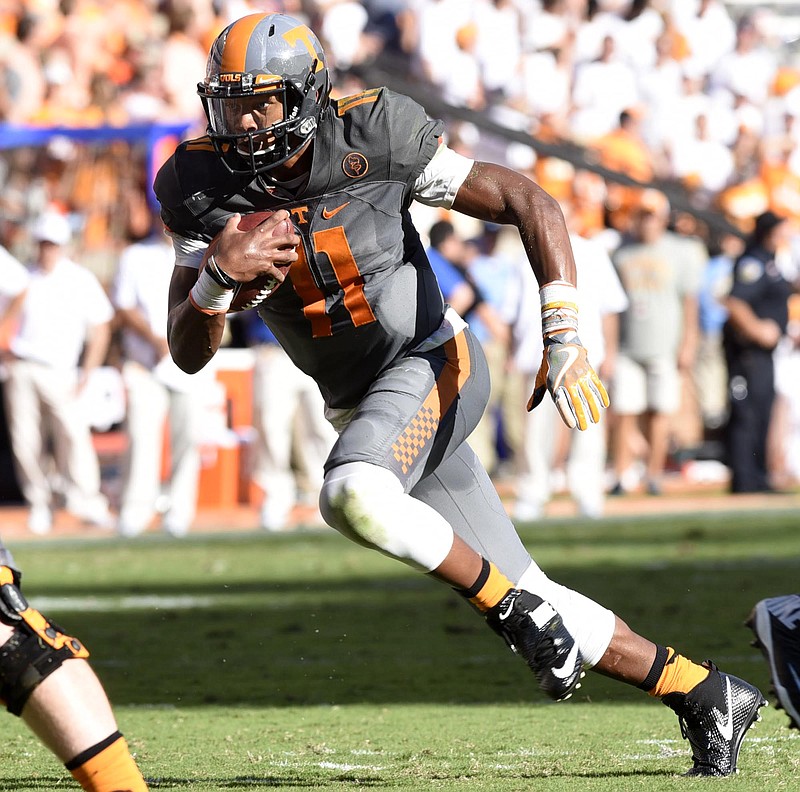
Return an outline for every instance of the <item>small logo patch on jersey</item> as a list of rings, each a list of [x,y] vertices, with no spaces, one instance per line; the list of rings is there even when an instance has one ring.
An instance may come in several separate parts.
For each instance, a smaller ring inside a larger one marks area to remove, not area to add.
[[[329,210],[325,206],[322,211],[322,217],[325,219],[330,219],[333,217],[351,203],[348,201],[335,208]]]
[[[344,174],[350,178],[359,178],[364,176],[368,171],[369,165],[365,156],[359,152],[351,152],[345,156],[342,162],[342,167]]]

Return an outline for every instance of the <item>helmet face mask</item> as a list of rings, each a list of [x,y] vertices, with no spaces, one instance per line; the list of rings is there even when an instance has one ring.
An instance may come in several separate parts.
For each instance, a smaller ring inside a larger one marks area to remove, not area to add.
[[[246,175],[258,175],[277,167],[293,157],[314,137],[320,116],[327,105],[330,91],[330,81],[322,48],[311,30],[290,17],[278,14],[256,14],[238,20],[227,27],[214,42],[209,55],[205,80],[197,85],[208,121],[208,134],[219,156],[230,171]]]

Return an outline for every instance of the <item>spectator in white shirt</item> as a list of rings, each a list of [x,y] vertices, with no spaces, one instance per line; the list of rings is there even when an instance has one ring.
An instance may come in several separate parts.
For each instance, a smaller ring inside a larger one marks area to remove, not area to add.
[[[474,23],[477,34],[475,56],[480,67],[484,89],[490,95],[504,95],[517,77],[521,53],[521,22],[517,11],[510,0],[491,0],[476,4]]]
[[[725,4],[719,0],[672,0],[670,16],[677,32],[685,38],[689,51],[690,66],[694,73],[702,75],[708,74],[722,57],[734,49],[736,37],[735,25]]]
[[[681,138],[675,141],[671,151],[671,162],[673,175],[684,182],[691,190],[704,197],[706,202],[710,201],[714,195],[729,184],[734,174],[734,162],[732,153],[726,145],[710,137],[709,132],[709,119],[707,113],[700,113],[695,120],[695,136]]]
[[[123,332],[123,377],[127,394],[126,426],[128,443],[124,464],[118,531],[123,536],[132,537],[146,531],[158,510],[163,513],[162,528],[172,536],[183,536],[188,532],[196,512],[198,482],[200,470],[199,431],[202,403],[199,392],[207,378],[204,374],[189,376],[177,367],[169,354],[166,338],[169,287],[174,261],[173,249],[165,235],[160,220],[154,219],[152,235],[126,246],[120,257],[112,297]],[[168,428],[170,469],[162,491],[161,483],[162,455],[165,420]]]
[[[768,97],[770,87],[777,70],[777,59],[763,44],[761,35],[752,17],[745,16],[739,21],[736,31],[736,44],[734,50],[724,55],[713,67],[710,72],[709,88],[712,93],[722,90],[745,97],[757,106],[763,106]]]
[[[34,533],[46,533],[51,529],[55,478],[49,471],[46,457],[48,434],[52,442],[54,463],[62,478],[67,509],[87,523],[107,528],[111,520],[106,499],[101,493],[99,465],[85,414],[79,397],[91,371],[103,362],[108,346],[113,309],[98,280],[89,270],[69,259],[63,250],[72,237],[69,222],[63,214],[47,211],[38,218],[31,233],[38,244],[38,256],[32,270],[28,289],[19,299],[19,325],[10,343],[9,376],[5,391],[10,433],[20,487],[30,508],[28,527]]]
[[[456,38],[457,32],[471,21],[471,10],[468,3],[457,0],[415,0],[416,11],[415,18],[416,23],[415,28],[416,38],[414,45],[413,61],[418,74],[438,86],[442,85],[448,77],[452,68],[452,62],[458,53]]]
[[[579,139],[586,140],[599,137],[615,128],[622,111],[637,104],[639,98],[635,75],[631,67],[617,58],[613,36],[606,36],[603,42],[602,53],[597,60],[578,67],[575,78],[572,97],[574,106],[571,122],[573,134]]]
[[[683,92],[683,73],[680,63],[673,57],[674,35],[671,31],[664,31],[655,42],[656,59],[653,64],[640,70],[637,77],[642,104],[647,110],[642,123],[642,134],[649,147],[654,150],[661,150],[665,143],[665,132],[670,126]]]

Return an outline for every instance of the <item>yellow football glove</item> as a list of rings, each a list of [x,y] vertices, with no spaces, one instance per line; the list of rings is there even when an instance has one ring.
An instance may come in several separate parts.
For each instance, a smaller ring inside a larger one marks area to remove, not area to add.
[[[544,348],[543,359],[534,384],[534,390],[527,406],[528,411],[535,408],[549,391],[564,422],[570,428],[586,429],[590,422],[599,423],[601,408],[609,407],[609,399],[605,388],[588,361],[587,352],[577,335],[578,317],[576,286],[564,281],[554,281],[543,286],[540,291]]]
[[[585,430],[590,422],[599,423],[601,409],[609,406],[609,399],[605,388],[588,361],[586,350],[576,335],[570,342],[563,343],[552,337],[546,339],[542,363],[535,380],[533,393],[527,404],[528,412],[538,405],[549,391],[563,420],[568,427]]]

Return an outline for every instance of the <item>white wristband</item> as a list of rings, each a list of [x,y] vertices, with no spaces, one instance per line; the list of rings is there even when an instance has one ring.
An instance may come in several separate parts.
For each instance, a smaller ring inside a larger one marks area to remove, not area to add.
[[[190,292],[189,297],[194,307],[204,313],[211,314],[225,314],[232,303],[235,290],[221,286],[212,276],[208,270],[204,267]]]
[[[577,333],[578,325],[577,291],[575,286],[565,281],[558,281],[549,282],[540,288],[540,297],[542,324],[542,332],[545,337],[570,331]]]

